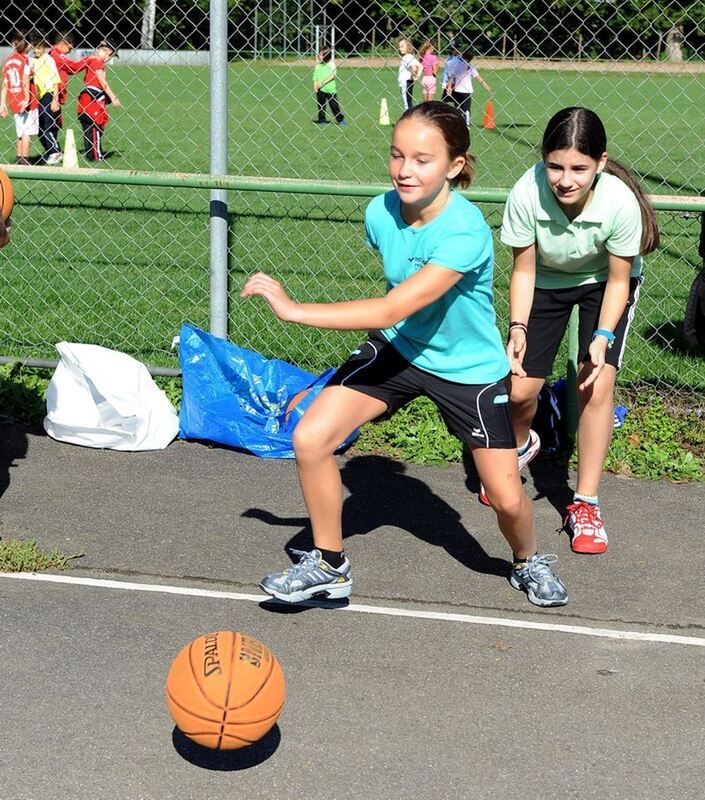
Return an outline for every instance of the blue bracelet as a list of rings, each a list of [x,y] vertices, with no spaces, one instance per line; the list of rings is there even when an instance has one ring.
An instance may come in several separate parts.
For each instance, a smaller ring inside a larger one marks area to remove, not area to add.
[[[616,338],[613,332],[601,328],[599,328],[594,331],[592,338],[593,341],[597,336],[602,336],[607,339],[608,343],[607,347],[611,348]]]

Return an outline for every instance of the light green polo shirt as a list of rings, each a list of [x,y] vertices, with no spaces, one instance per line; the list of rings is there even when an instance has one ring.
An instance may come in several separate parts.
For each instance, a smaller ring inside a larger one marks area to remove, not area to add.
[[[333,72],[328,62],[323,63],[319,63],[314,69],[313,82],[319,83],[328,78]],[[334,79],[321,87],[320,91],[333,94],[336,93],[336,80]]]
[[[500,238],[502,243],[514,247],[524,247],[537,243],[536,286],[543,289],[564,288],[608,280],[608,254],[634,258],[631,274],[635,278],[641,274],[642,260],[639,254],[642,234],[642,219],[640,206],[632,191],[617,177],[605,172],[600,173],[591,198],[583,212],[572,221],[566,217],[547,181],[544,163],[540,162],[529,169],[512,188],[505,208]]]

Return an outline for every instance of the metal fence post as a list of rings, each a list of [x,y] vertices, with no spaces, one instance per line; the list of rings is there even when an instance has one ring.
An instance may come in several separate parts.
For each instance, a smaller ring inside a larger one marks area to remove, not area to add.
[[[210,174],[227,175],[227,143],[228,23],[227,0],[212,0],[210,7]],[[210,196],[210,332],[222,338],[227,338],[228,330],[228,236],[227,189],[212,189]]]

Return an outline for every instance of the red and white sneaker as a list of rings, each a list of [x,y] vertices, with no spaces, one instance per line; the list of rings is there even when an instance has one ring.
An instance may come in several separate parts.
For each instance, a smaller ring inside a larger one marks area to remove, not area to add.
[[[599,506],[582,501],[576,501],[565,508],[567,512],[564,522],[564,528],[571,536],[571,548],[574,552],[584,554],[598,554],[606,552],[608,548],[608,537],[601,516]]]
[[[520,471],[537,456],[541,448],[541,443],[540,438],[534,430],[529,430],[529,444],[525,452],[518,456],[518,466]],[[489,506],[490,503],[483,485],[481,483],[478,499],[483,504]]]

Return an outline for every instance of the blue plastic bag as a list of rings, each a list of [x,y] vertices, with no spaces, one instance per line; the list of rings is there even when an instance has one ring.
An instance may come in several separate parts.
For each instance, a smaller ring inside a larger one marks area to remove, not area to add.
[[[246,450],[260,457],[293,458],[292,433],[296,424],[335,371],[330,368],[318,377],[282,360],[266,358],[260,354],[243,348],[184,323],[180,333],[179,351],[182,374],[183,394],[180,412],[180,438],[206,440]],[[350,444],[359,435],[356,430],[340,447]],[[306,392],[287,413],[290,404],[298,393]]]

